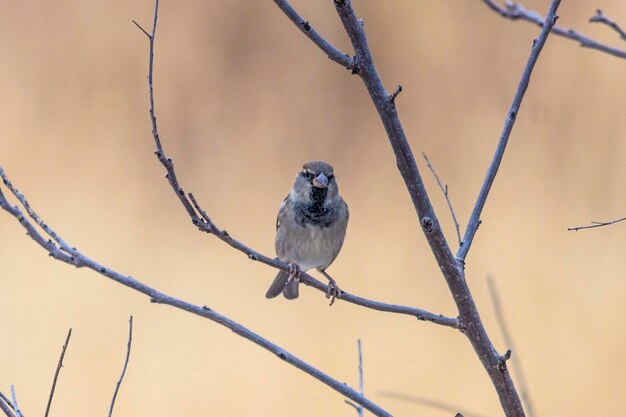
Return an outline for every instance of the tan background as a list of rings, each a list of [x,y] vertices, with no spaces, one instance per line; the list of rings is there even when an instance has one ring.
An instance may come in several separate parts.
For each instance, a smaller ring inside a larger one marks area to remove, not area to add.
[[[196,232],[163,178],[164,171],[153,156],[146,92],[147,40],[129,21],[151,24],[152,2],[2,1],[0,17],[0,164],[43,217],[72,244],[96,260],[170,294],[228,315],[341,381],[356,385],[356,339],[363,339],[366,394],[397,416],[447,416],[451,413],[380,396],[382,389],[445,402],[488,416],[501,415],[496,394],[465,337],[449,329],[339,302],[330,309],[320,292],[305,289],[297,303],[263,298],[275,271],[249,260],[212,237]],[[157,109],[164,146],[175,159],[182,184],[196,195],[218,224],[260,252],[273,256],[274,216],[303,161],[323,158],[335,166],[341,190],[352,210],[345,247],[330,271],[346,290],[379,300],[407,304],[453,316],[455,307],[419,227],[381,124],[359,79],[325,58],[271,2],[184,2],[162,3],[155,69]],[[618,416],[626,412],[625,258],[626,224],[578,233],[567,232],[566,227],[626,216],[626,117],[626,61],[586,49],[556,36],[549,40],[535,72],[467,264],[468,280],[496,347],[505,350],[487,293],[486,274],[495,276],[539,416]],[[50,259],[5,212],[1,212],[0,245],[0,390],[8,394],[13,383],[26,416],[43,415],[57,358],[68,327],[74,331],[52,409],[52,416],[105,415],[125,355],[128,315],[135,315],[135,329],[131,362],[117,402],[115,416],[253,415],[262,416],[351,416],[355,413],[334,391],[218,325],[161,305],[87,270],[78,270]],[[355,1],[387,88],[405,87],[397,103],[415,155],[426,152],[448,185],[460,221],[464,227],[484,176],[537,27],[503,20],[478,1]],[[611,44],[626,47],[609,28],[586,23],[597,5],[626,26],[626,6],[622,0],[564,1],[558,22]],[[297,9],[343,51],[350,48],[330,1],[295,1]],[[451,243],[457,240],[443,199],[420,158],[419,163]],[[527,1],[526,6],[545,12],[549,1]]]

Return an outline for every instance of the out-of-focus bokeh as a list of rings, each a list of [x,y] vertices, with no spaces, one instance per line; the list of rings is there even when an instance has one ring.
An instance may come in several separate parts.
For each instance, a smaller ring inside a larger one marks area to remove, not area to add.
[[[320,292],[304,288],[297,302],[263,297],[275,273],[194,228],[164,178],[164,171],[153,155],[146,82],[148,41],[130,20],[151,26],[152,1],[66,1],[3,2],[0,17],[0,164],[42,217],[66,240],[97,261],[174,296],[218,310],[341,381],[357,386],[357,338],[363,339],[365,394],[395,415],[447,416],[451,413],[382,396],[383,390],[444,402],[469,412],[495,417],[502,414],[495,391],[467,340],[457,331],[340,302],[331,307]],[[303,162],[318,158],[332,163],[352,215],[344,249],[329,271],[345,290],[367,297],[455,315],[454,303],[423,236],[381,123],[360,80],[326,58],[270,1],[246,2],[162,1],[155,57],[156,110],[164,147],[174,159],[183,188],[194,193],[216,223],[253,248],[273,257],[275,214]],[[507,348],[497,327],[485,277],[494,276],[538,416],[623,416],[626,391],[626,304],[626,224],[573,233],[566,228],[626,216],[626,61],[551,36],[538,62],[467,263],[467,278],[490,336],[501,353]],[[175,415],[350,416],[355,413],[336,392],[213,322],[161,305],[88,270],[79,270],[51,259],[5,211],[0,213],[0,237],[0,391],[8,394],[12,383],[26,416],[43,415],[58,357],[68,328],[73,332],[50,415],[83,416],[105,414],[125,356],[129,314],[134,316],[133,351],[113,415],[158,417]],[[396,104],[449,242],[457,249],[455,232],[444,199],[420,156],[425,151],[448,188],[464,230],[538,27],[504,20],[479,1],[355,1],[355,8],[364,21],[372,51],[387,88],[405,87]],[[559,22],[614,46],[626,47],[608,27],[586,23],[597,7],[626,26],[626,6],[622,0],[562,2]],[[292,3],[312,25],[344,52],[352,51],[330,0]],[[535,0],[524,4],[545,14],[549,1]]]

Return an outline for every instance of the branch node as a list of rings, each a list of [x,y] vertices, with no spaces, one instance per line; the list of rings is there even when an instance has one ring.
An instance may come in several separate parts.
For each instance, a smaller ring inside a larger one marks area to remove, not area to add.
[[[256,255],[257,254],[251,253],[247,255],[250,260],[257,261],[258,261],[258,256]]]
[[[212,311],[211,308],[210,309],[207,305],[203,305],[202,308],[203,310],[208,311]]]
[[[310,23],[307,21],[302,21],[301,24],[305,31],[309,32],[311,29]]]
[[[510,349],[508,349],[505,353],[504,355],[499,356],[498,367],[499,371],[505,371],[507,368],[506,363],[510,358],[512,353]]]
[[[434,224],[431,218],[429,217],[423,217],[421,220],[421,224],[423,228],[426,232],[431,232],[433,229],[434,228]]]
[[[389,100],[391,104],[395,106],[395,100],[397,96],[401,93],[403,89],[402,85],[398,85],[397,89],[389,96]]]

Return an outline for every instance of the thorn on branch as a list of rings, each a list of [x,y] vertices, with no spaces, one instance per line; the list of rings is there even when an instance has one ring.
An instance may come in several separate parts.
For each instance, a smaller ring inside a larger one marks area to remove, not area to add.
[[[393,92],[389,98],[390,103],[395,106],[395,100],[397,96],[401,93],[403,89],[402,85],[398,85],[397,89]]]
[[[150,41],[152,38],[152,36],[138,23],[133,19],[132,18],[132,23],[144,33],[148,38]]]

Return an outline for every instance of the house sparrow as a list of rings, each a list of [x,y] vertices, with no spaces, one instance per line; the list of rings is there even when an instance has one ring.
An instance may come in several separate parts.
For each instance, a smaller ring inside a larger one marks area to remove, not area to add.
[[[335,260],[343,244],[349,217],[348,207],[339,194],[332,166],[322,161],[312,161],[305,164],[301,172],[297,175],[291,191],[282,203],[277,217],[275,247],[278,258],[292,267],[290,273],[280,270],[266,294],[266,298],[274,298],[282,292],[286,299],[296,299],[299,294],[298,288],[299,284],[298,275],[300,270],[305,271],[316,267],[329,281],[326,297],[331,299],[331,305],[341,293],[335,282],[324,270]]]

